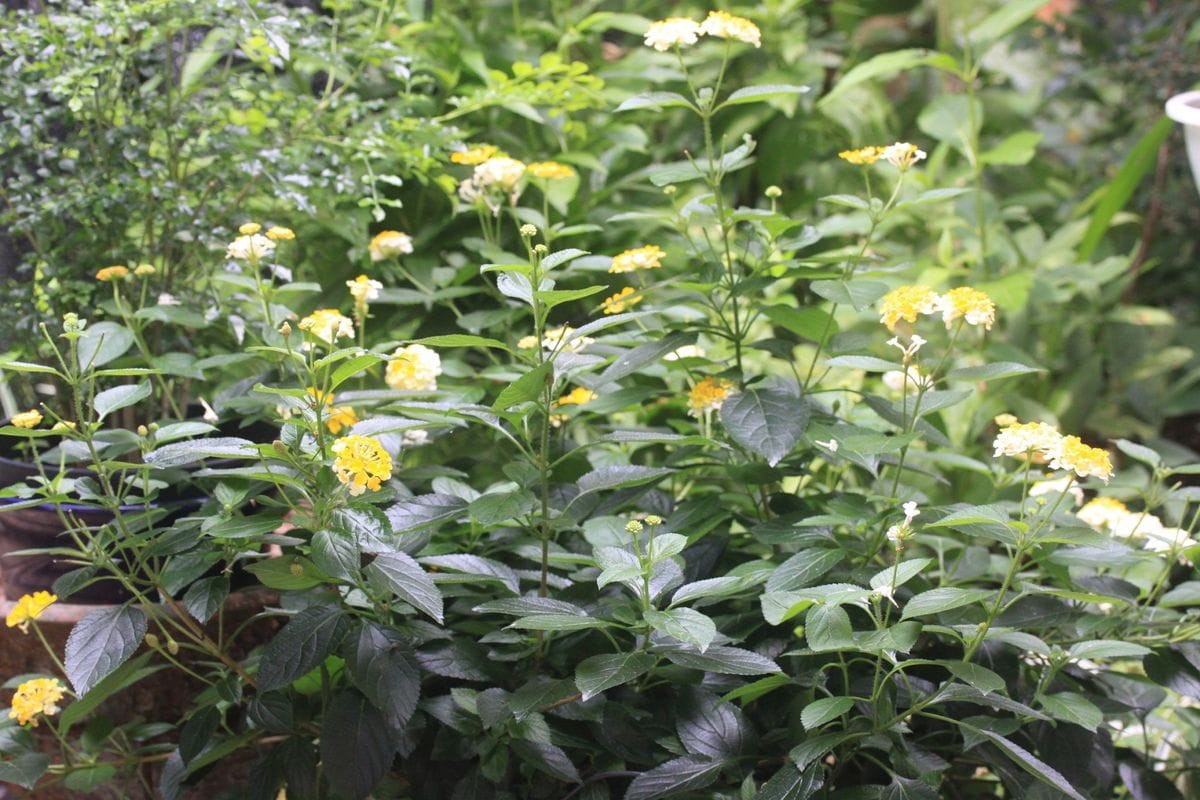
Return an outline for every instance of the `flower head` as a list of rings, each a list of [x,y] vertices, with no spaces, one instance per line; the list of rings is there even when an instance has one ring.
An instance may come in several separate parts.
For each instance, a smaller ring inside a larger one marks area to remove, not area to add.
[[[473,178],[478,185],[485,188],[495,186],[507,191],[513,190],[526,171],[526,165],[521,161],[507,157],[498,156],[489,159],[478,165],[474,171]]]
[[[1042,422],[1015,423],[1002,428],[993,443],[995,457],[1007,456],[1014,457],[1032,457],[1034,461],[1043,462],[1050,460],[1057,451],[1063,437],[1055,427]]]
[[[559,398],[555,405],[560,407],[567,405],[583,405],[594,400],[598,395],[594,392],[584,387],[576,387],[569,393]]]
[[[1084,523],[1097,530],[1112,529],[1123,519],[1129,516],[1135,516],[1124,503],[1113,497],[1095,497],[1080,508],[1076,515]]]
[[[458,151],[451,154],[450,159],[455,164],[475,166],[482,163],[499,154],[498,148],[493,145],[486,144],[472,146],[462,151]]]
[[[877,146],[867,146],[861,148],[842,151],[837,154],[839,158],[855,165],[869,165],[874,163],[882,157],[885,149]]]
[[[572,167],[555,161],[546,161],[544,162],[534,162],[527,165],[526,172],[533,177],[546,180],[561,180],[573,177],[577,174]]]
[[[109,282],[126,278],[130,273],[129,268],[123,265],[115,265],[99,269],[95,276],[98,281],[105,282]]]
[[[741,17],[732,15],[727,12],[714,10],[709,12],[708,16],[699,27],[700,33],[711,36],[727,39],[732,39],[750,44],[757,48],[761,46],[761,34],[759,29],[751,20]]]
[[[360,311],[365,312],[366,308],[370,301],[377,299],[383,286],[380,282],[369,278],[365,275],[360,275],[356,279],[347,281],[346,284],[355,302],[355,311],[361,316]]]
[[[561,348],[569,352],[578,352],[594,342],[592,338],[584,336],[572,337],[576,329],[569,326],[562,326],[545,330],[541,344],[544,350],[551,351]],[[523,337],[517,343],[518,349],[534,349],[538,343],[536,337],[531,335]]]
[[[155,266],[151,264],[146,263],[137,265],[134,271],[135,276],[142,277],[147,277],[156,274],[157,270]]]
[[[340,482],[348,486],[351,495],[356,496],[363,494],[366,490],[377,491],[381,488],[381,482],[391,478],[392,462],[391,457],[377,440],[362,435],[350,435],[336,440],[331,448],[335,456],[333,467]]]
[[[954,321],[961,318],[971,325],[984,327],[986,330],[990,330],[995,320],[995,304],[987,294],[971,287],[958,287],[938,297],[938,305],[947,328],[951,327]]]
[[[368,246],[369,255],[373,262],[381,261],[387,258],[394,257],[404,254],[411,254],[413,250],[412,240],[410,236],[401,232],[390,230],[384,230],[375,235],[371,240]]]
[[[707,352],[702,348],[696,345],[685,345],[667,354],[663,357],[665,361],[676,361],[686,358],[704,358]]]
[[[636,296],[630,297],[637,291],[632,287],[625,287],[620,291],[604,300],[601,305],[604,315],[617,314],[639,303],[644,299],[640,294]]]
[[[667,255],[658,245],[648,245],[642,247],[626,250],[614,257],[608,271],[612,273],[620,273],[661,267],[661,260]]]
[[[16,602],[6,618],[7,627],[19,627],[22,632],[27,632],[30,621],[38,619],[44,610],[58,600],[57,596],[46,591],[37,591],[31,595],[27,594],[23,596]]]
[[[352,407],[346,406],[342,407],[333,407],[329,409],[325,417],[326,426],[331,433],[337,435],[344,429],[349,429],[359,421],[356,413]]]
[[[1082,489],[1075,483],[1071,477],[1067,476],[1059,479],[1049,479],[1037,481],[1030,486],[1028,493],[1030,497],[1038,497],[1052,495],[1060,495],[1064,492],[1069,492],[1076,506],[1081,505],[1084,501],[1084,495]]]
[[[441,361],[437,352],[421,344],[410,344],[396,350],[387,365],[385,379],[389,387],[396,390],[421,391],[435,391],[437,387],[437,377],[442,374]]]
[[[1075,472],[1079,477],[1095,476],[1107,483],[1113,472],[1110,456],[1106,450],[1086,445],[1078,436],[1065,436],[1060,440],[1058,448],[1051,454],[1050,469],[1062,469]]]
[[[19,685],[13,698],[8,718],[17,720],[20,725],[32,724],[36,728],[38,723],[36,717],[40,714],[50,716],[59,712],[58,703],[64,697],[65,687],[55,678],[36,678],[24,682]]]
[[[902,172],[907,170],[916,163],[926,158],[927,154],[912,143],[898,142],[883,149],[881,157],[886,160]]]
[[[938,296],[930,287],[922,285],[906,285],[894,289],[883,296],[881,300],[881,314],[880,321],[890,330],[894,330],[900,319],[913,324],[920,314],[934,314],[938,308]]]
[[[729,396],[735,392],[735,385],[730,381],[710,376],[704,378],[695,384],[689,392],[688,397],[689,416],[698,418],[710,412],[718,411]]]
[[[700,24],[688,18],[676,17],[671,17],[651,23],[644,36],[645,45],[651,47],[660,52],[664,52],[676,46],[692,45],[696,43],[700,34]]]
[[[293,230],[289,228],[280,226],[272,226],[266,232],[266,237],[273,241],[290,241],[296,238]]]
[[[881,380],[884,386],[892,392],[899,394],[916,394],[923,388],[928,388],[931,384],[929,378],[921,373],[916,366],[908,366],[905,371],[891,370],[884,372],[881,376]]]
[[[318,309],[299,321],[299,328],[307,332],[314,337],[333,346],[338,338],[354,338],[354,329],[352,321],[335,309]]]
[[[259,223],[249,222],[241,225],[238,230],[241,235],[251,235],[259,233],[263,227]]]
[[[10,424],[18,428],[31,429],[42,423],[43,416],[36,408],[28,411],[19,413],[12,416],[10,420]]]
[[[228,259],[257,261],[269,257],[275,252],[276,242],[260,234],[256,233],[251,235],[241,235],[228,245],[226,255]]]

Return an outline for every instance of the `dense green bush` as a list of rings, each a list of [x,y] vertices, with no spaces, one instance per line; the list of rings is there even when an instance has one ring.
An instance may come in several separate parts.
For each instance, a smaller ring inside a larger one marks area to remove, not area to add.
[[[662,21],[553,2],[542,16],[515,5],[327,4],[319,14],[263,4],[71,6],[60,15],[18,15],[4,53],[14,67],[69,88],[13,99],[41,150],[6,142],[9,225],[31,241],[40,337],[2,365],[22,406],[0,431],[41,476],[3,489],[7,510],[56,507],[77,569],[16,605],[8,623],[37,631],[44,606],[93,584],[117,585],[130,600],[92,612],[75,626],[56,676],[21,676],[0,741],[0,779],[95,792],[133,773],[170,798],[237,757],[255,758],[252,780],[229,796],[453,798],[1181,798],[1193,794],[1200,677],[1196,454],[1155,436],[1167,415],[1190,411],[1185,367],[1194,361],[1169,310],[1127,302],[1138,252],[1120,250],[1121,175],[1087,203],[1071,149],[1043,123],[1065,96],[1045,99],[1015,66],[1054,57],[1034,3],[892,5],[885,26],[848,4],[783,3]],[[194,702],[176,718],[82,725],[159,663],[194,681]],[[246,582],[279,592],[263,614],[283,627],[243,658],[223,603]],[[76,137],[97,148],[68,170],[57,151]],[[37,722],[60,738],[62,760],[38,752]],[[78,504],[109,512],[111,522],[87,526],[71,515]],[[129,137],[144,151],[114,165],[114,147]],[[145,175],[122,181],[127,163],[145,163]],[[269,426],[265,437],[238,428],[250,419]]]

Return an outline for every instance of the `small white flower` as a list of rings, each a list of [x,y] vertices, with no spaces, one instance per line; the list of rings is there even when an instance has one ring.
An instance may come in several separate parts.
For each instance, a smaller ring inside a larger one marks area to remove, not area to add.
[[[839,445],[836,439],[831,437],[831,439],[827,442],[816,440],[815,439],[814,444],[826,448],[832,453],[837,453]]]
[[[908,501],[902,505],[905,516],[904,524],[909,527],[913,519],[920,514],[918,504],[914,501]]]
[[[665,361],[676,361],[685,358],[704,358],[707,352],[701,347],[694,345],[685,345],[663,356]]]
[[[644,36],[645,44],[660,52],[664,52],[675,46],[692,45],[697,42],[700,31],[700,24],[688,18],[672,17],[651,23]]]
[[[198,397],[198,401],[204,409],[203,418],[206,422],[214,423],[219,420],[219,416],[215,411],[203,397]]]
[[[265,236],[256,233],[251,235],[241,235],[228,245],[226,255],[229,259],[258,261],[271,256],[275,251],[276,243]]]
[[[164,292],[165,293],[160,293],[157,299],[157,304],[161,306],[176,306],[181,304],[179,300],[172,294]]]
[[[1048,495],[1053,496],[1061,495],[1064,491],[1068,491],[1074,500],[1076,506],[1082,505],[1084,501],[1084,494],[1082,490],[1075,482],[1072,476],[1067,476],[1057,480],[1042,480],[1031,485],[1028,492],[1030,497],[1036,497]]]

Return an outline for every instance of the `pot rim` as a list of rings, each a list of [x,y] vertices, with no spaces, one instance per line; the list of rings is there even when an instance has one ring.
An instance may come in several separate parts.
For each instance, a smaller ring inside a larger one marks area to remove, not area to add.
[[[1200,126],[1200,91],[1190,91],[1175,95],[1167,100],[1165,106],[1165,113],[1170,119],[1187,126]]]

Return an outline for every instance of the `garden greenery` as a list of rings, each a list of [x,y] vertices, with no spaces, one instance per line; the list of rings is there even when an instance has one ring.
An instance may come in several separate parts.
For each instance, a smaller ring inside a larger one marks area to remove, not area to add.
[[[786,32],[721,9],[654,20],[555,4],[548,21],[512,20],[524,43],[562,36],[547,52],[495,66],[505,51],[463,54],[472,83],[444,71],[444,50],[476,41],[469,23],[390,3],[326,4],[324,16],[251,3],[255,19],[230,27],[169,2],[128,9],[77,6],[70,47],[112,46],[89,25],[124,31],[129,70],[154,53],[175,65],[138,94],[154,114],[103,102],[127,91],[90,65],[47,115],[84,114],[107,147],[132,125],[171,198],[109,198],[117,208],[145,208],[130,229],[98,219],[111,265],[88,266],[89,311],[32,283],[46,320],[2,367],[25,403],[0,432],[38,476],[3,489],[7,510],[54,508],[64,531],[52,550],[76,568],[15,604],[6,622],[46,644],[55,673],[12,677],[11,713],[0,729],[0,780],[92,792],[136,784],[170,799],[229,763],[252,761],[249,779],[229,796],[264,798],[745,798],[1182,798],[1194,782],[1200,654],[1196,459],[1185,447],[1136,443],[1120,400],[1063,395],[1053,372],[1101,311],[1047,333],[1036,322],[1089,294],[1115,305],[1128,256],[1078,257],[1086,223],[1042,231],[988,177],[1032,160],[1037,136],[986,141],[980,80],[990,48],[1009,41],[1042,4],[1016,1],[962,20],[944,49],[890,51],[849,68],[818,100],[819,73],[773,61]],[[922,111],[914,143],[864,135],[873,111],[849,112],[883,76],[932,70],[957,81]],[[106,719],[108,705],[163,668],[192,683],[191,705],[164,719]],[[126,601],[89,611],[58,653],[43,634],[45,609],[98,582],[119,588]],[[74,220],[85,200],[34,187],[23,174],[7,198],[35,229],[44,215]],[[251,625],[226,625],[227,600],[253,586],[274,590],[257,619],[277,622],[266,642],[241,649]],[[827,134],[810,178],[777,132],[821,110],[829,122],[796,123]],[[31,45],[67,22],[20,14],[14,40]],[[100,236],[89,228],[38,233],[39,271],[70,237]],[[788,204],[792,181],[836,187],[807,210]],[[190,175],[219,166],[243,177],[222,176],[195,201]],[[779,3],[768,16],[801,19],[803,4]],[[81,523],[79,505],[107,512],[104,524]],[[1142,325],[1134,306],[1102,324]],[[1078,412],[1110,401],[1101,426]],[[28,69],[57,71],[58,48]],[[227,87],[216,106],[188,100]],[[24,206],[40,195],[75,208]],[[284,129],[278,149],[253,150]]]

